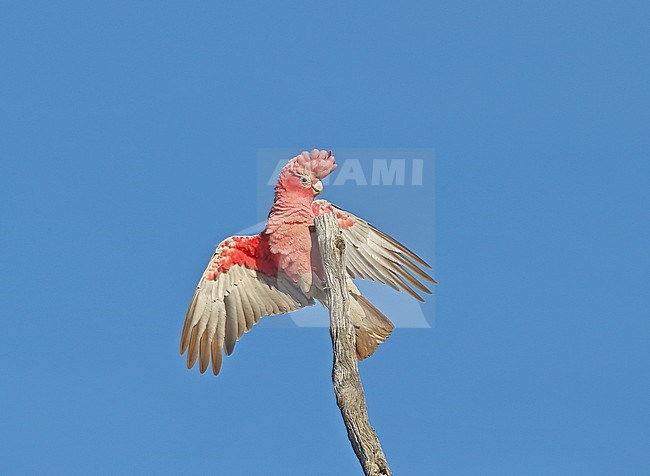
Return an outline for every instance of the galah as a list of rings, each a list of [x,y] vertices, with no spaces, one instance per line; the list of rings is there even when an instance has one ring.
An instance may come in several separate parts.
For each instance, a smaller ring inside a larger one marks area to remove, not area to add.
[[[200,373],[206,372],[211,360],[213,373],[218,376],[222,363],[222,353],[231,354],[237,341],[264,316],[286,313],[311,305],[317,300],[327,307],[327,297],[324,288],[324,274],[313,224],[316,216],[334,211],[346,245],[347,281],[350,298],[350,316],[356,332],[356,352],[358,360],[368,358],[390,335],[395,325],[362,295],[353,282],[353,278],[363,278],[379,282],[404,291],[419,300],[424,301],[416,290],[431,294],[422,281],[436,283],[423,269],[431,266],[399,242],[362,219],[324,200],[314,200],[323,190],[322,180],[336,168],[335,159],[330,151],[314,150],[293,157],[281,171],[275,189],[275,197],[264,229],[259,235],[230,237],[219,244],[199,282],[186,315],[180,342],[180,354],[187,352],[187,367],[192,369],[198,358]]]

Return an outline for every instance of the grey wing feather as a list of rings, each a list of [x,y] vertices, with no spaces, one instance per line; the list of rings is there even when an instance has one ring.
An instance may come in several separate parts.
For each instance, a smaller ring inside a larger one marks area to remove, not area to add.
[[[187,353],[187,368],[193,367],[198,359],[201,373],[205,372],[212,360],[212,372],[217,375],[221,369],[223,352],[229,355],[234,351],[235,343],[264,316],[288,312],[313,304],[313,299],[305,295],[297,285],[283,276],[279,283],[277,278],[240,265],[234,265],[228,270],[218,275],[215,280],[208,280],[205,276],[201,278],[187,312],[180,340],[180,354]]]
[[[424,260],[398,241],[385,233],[377,229],[364,220],[330,204],[335,212],[354,218],[354,224],[341,230],[345,240],[349,245],[346,251],[348,273],[354,277],[365,278],[386,284],[397,290],[403,290],[418,300],[424,301],[416,290],[428,294],[432,294],[422,281],[436,285],[436,281],[422,268],[431,268]]]

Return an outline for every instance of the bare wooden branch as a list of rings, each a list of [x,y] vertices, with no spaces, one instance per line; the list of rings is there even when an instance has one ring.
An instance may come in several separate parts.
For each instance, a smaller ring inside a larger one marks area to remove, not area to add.
[[[369,422],[365,398],[358,370],[355,347],[355,331],[350,317],[349,298],[346,281],[345,242],[340,233],[337,220],[332,212],[315,218],[315,226],[321,255],[325,272],[330,314],[330,330],[334,355],[333,362],[332,379],[337,402],[347,429],[348,437],[366,475],[383,476],[392,474],[388,465],[376,433]]]

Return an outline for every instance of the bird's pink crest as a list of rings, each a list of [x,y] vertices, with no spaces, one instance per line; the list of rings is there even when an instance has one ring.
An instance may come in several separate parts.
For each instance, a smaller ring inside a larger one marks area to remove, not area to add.
[[[280,180],[285,177],[292,176],[309,176],[314,182],[322,179],[329,175],[336,167],[335,159],[331,151],[314,149],[311,153],[305,151],[291,159],[282,170],[280,176]]]

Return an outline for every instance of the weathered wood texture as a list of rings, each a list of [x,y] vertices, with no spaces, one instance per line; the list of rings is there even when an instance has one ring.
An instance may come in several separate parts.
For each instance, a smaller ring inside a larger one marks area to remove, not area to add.
[[[337,221],[333,213],[316,217],[315,223],[321,255],[325,271],[330,313],[330,328],[333,350],[333,363],[332,378],[337,402],[347,429],[348,437],[366,475],[381,476],[392,474],[389,468],[378,438],[368,419],[365,397],[358,370],[355,348],[355,331],[350,318],[349,299],[346,282],[345,243],[339,229]]]

